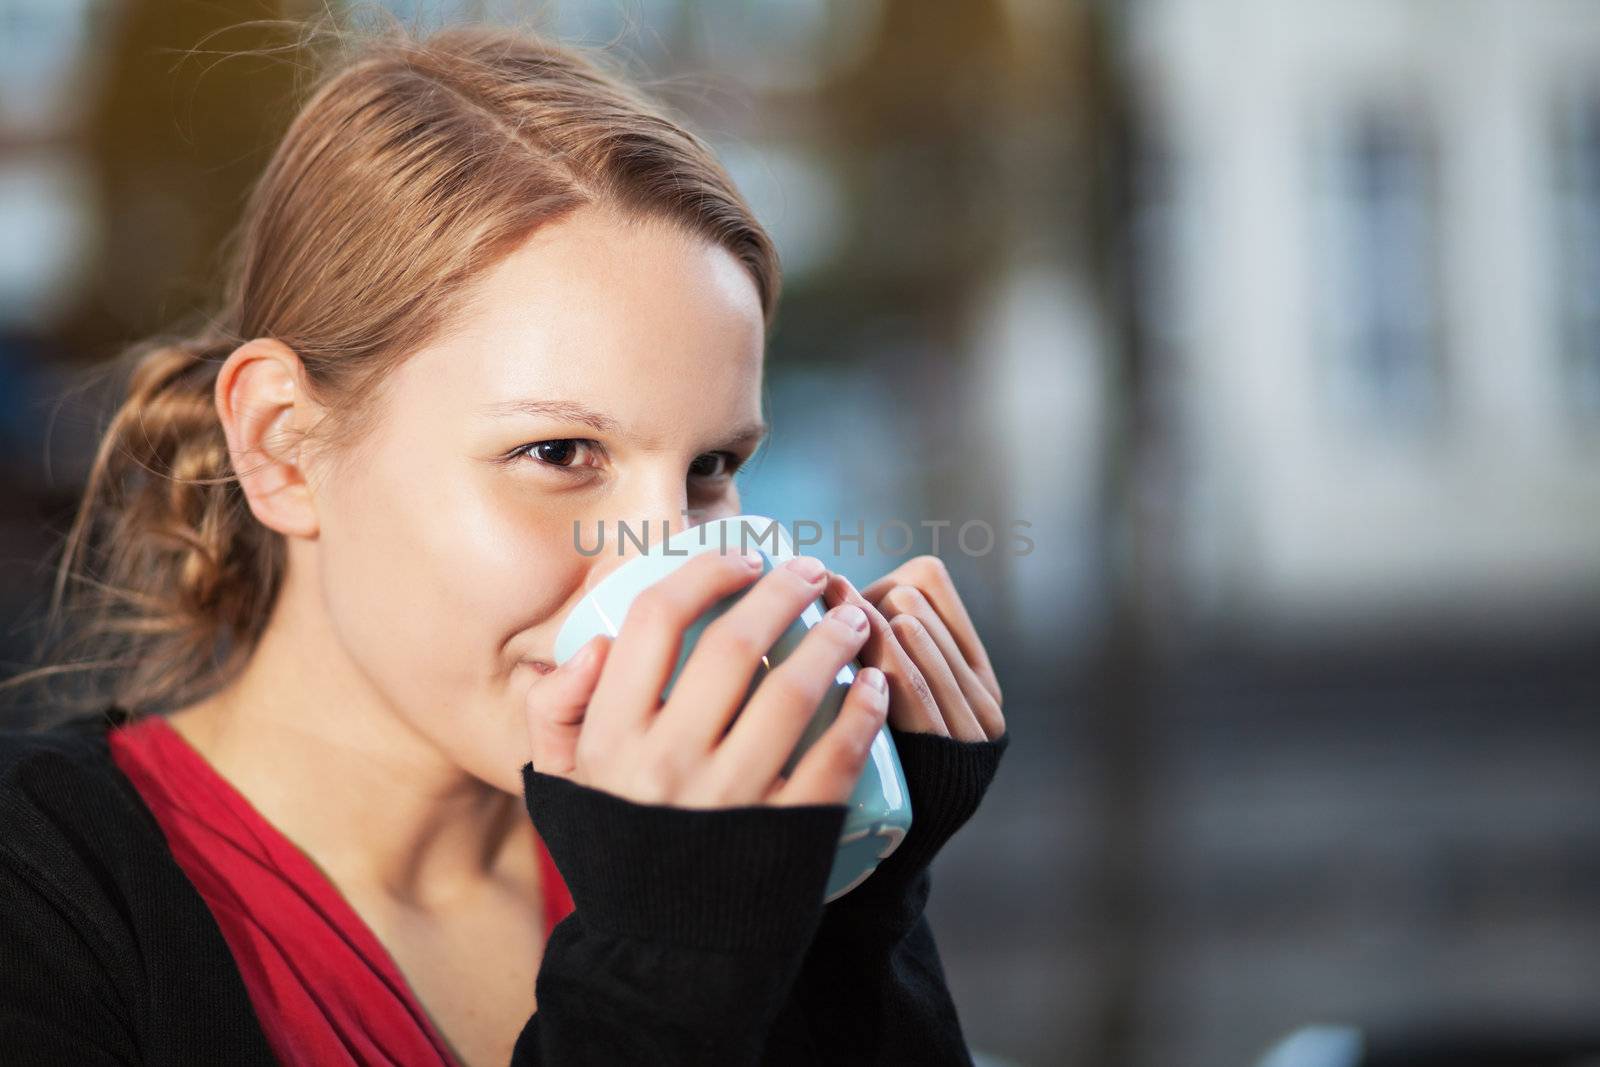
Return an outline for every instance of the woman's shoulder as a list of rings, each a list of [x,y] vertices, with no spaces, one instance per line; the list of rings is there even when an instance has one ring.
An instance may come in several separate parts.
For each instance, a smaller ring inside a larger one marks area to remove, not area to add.
[[[219,933],[207,932],[205,906],[164,852],[157,825],[112,757],[108,732],[115,719],[102,713],[59,720],[47,727],[0,726],[0,940],[6,947],[7,964],[0,972],[0,1062],[269,1062],[262,1035],[251,1027],[248,1000]]]
[[[90,714],[78,714],[43,726],[0,725],[0,795],[8,799],[46,799],[52,791],[47,788],[41,793],[35,788],[55,777],[70,778],[79,784],[84,779],[108,781],[117,773],[109,751],[107,730],[122,720],[112,712],[104,711]]]
[[[145,828],[145,820],[110,752],[106,730],[119,720],[106,711],[64,719],[43,727],[0,727],[0,856],[13,871],[81,865],[129,847]]]
[[[135,980],[139,972],[138,924],[144,922],[132,902],[160,891],[168,883],[159,867],[158,830],[112,758],[106,730],[115,720],[103,714],[73,717],[42,728],[0,727],[0,895],[8,905],[0,910],[0,940],[62,955],[93,969],[102,968],[118,982]]]

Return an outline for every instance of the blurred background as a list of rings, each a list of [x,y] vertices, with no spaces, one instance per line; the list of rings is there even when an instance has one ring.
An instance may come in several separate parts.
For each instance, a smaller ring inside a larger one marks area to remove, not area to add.
[[[908,521],[949,565],[997,664],[1015,742],[981,812],[938,859],[930,913],[967,1034],[982,1064],[1177,1067],[1600,1063],[1600,210],[1600,4],[1586,0],[497,0],[390,3],[379,5],[419,25],[470,19],[520,22],[620,53],[719,152],[781,247],[787,286],[768,362],[774,438],[742,477],[747,510],[781,517]],[[295,105],[293,58],[225,58],[226,50],[282,42],[244,20],[315,13],[323,0],[0,0],[0,674],[29,667],[54,560],[110,398],[78,387],[82,372],[211,299],[223,237]],[[907,557],[847,551],[833,564],[862,586]],[[970,553],[953,535],[972,519],[1002,532],[997,550]],[[1011,521],[1030,522],[1031,553],[1009,552]]]

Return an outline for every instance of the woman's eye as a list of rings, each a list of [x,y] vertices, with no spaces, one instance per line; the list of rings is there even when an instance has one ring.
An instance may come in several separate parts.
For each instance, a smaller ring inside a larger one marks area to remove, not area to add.
[[[584,450],[595,450],[598,443],[583,439],[549,439],[520,446],[507,455],[511,461],[528,460],[540,465],[570,470],[593,465],[592,461],[587,463],[582,460]],[[730,477],[740,466],[744,460],[730,452],[713,452],[697,457],[690,465],[690,476],[699,480],[716,480]]]
[[[716,478],[729,476],[737,470],[740,463],[739,456],[726,452],[705,453],[691,464],[690,471],[691,475],[698,478]]]
[[[552,439],[521,446],[511,454],[516,458],[529,458],[545,465],[567,468],[572,466],[575,458],[590,442],[580,439]]]

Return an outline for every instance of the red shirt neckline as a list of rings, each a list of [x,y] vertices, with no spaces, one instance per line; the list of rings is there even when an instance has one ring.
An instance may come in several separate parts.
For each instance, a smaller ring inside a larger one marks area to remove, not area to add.
[[[258,811],[163,716],[151,714],[108,732],[113,759],[139,792],[161,826],[176,859],[207,902],[233,952],[264,1029],[281,1058],[290,1063],[425,1063],[461,1067],[385,946],[320,868]],[[537,842],[547,933],[573,909],[571,898],[545,847]]]

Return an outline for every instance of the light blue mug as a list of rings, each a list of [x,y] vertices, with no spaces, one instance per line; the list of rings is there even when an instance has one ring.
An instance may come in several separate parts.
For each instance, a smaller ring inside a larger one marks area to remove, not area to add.
[[[662,539],[661,531],[629,529],[629,541],[640,553],[604,576],[573,609],[558,632],[553,653],[557,664],[564,663],[596,634],[616,635],[635,596],[700,552],[757,550],[764,556],[763,573],[797,555],[781,522],[765,516],[743,515],[701,523]],[[912,813],[903,770],[886,724],[872,742],[863,771],[850,798],[824,900],[835,900],[864,881],[899,844],[912,824]],[[834,722],[860,663],[854,659],[839,671],[781,771],[787,776],[816,739]],[[767,653],[746,694],[746,701],[769,670],[794,651],[809,629],[822,620],[825,608],[820,595],[792,622]],[[714,604],[685,631],[677,663],[661,696],[666,699],[702,631],[742,596],[748,586]],[[606,542],[602,533],[600,553],[618,553],[619,544]]]

